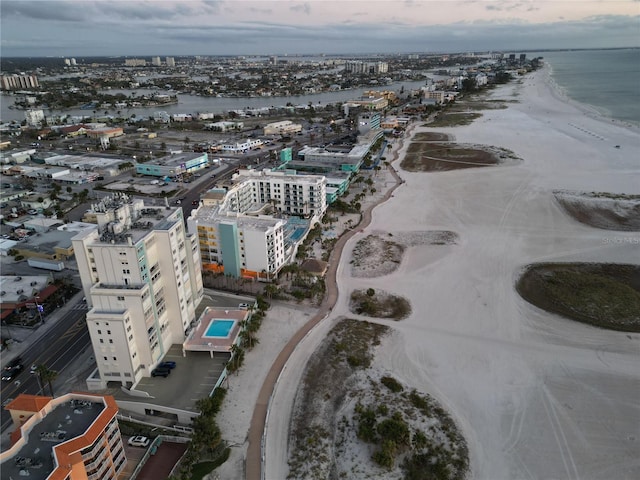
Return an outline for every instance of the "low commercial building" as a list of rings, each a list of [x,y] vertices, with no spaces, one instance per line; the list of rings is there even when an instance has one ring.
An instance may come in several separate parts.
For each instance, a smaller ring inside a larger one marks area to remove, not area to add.
[[[248,152],[248,151],[257,149],[262,148],[263,144],[262,140],[258,139],[248,139],[243,142],[238,142],[230,144],[225,144],[221,145],[220,150],[221,151],[229,153],[235,153],[235,154]]]
[[[208,123],[204,125],[204,129],[209,130],[220,132],[225,132],[235,130],[240,130],[244,128],[244,123],[242,122],[222,121],[216,122]]]
[[[75,236],[75,232],[60,231],[56,229],[43,233],[38,233],[22,237],[23,241],[18,242],[13,248],[17,253],[25,258],[38,258],[50,260],[66,260],[74,256],[74,251],[71,239]]]
[[[56,398],[23,394],[8,403],[4,408],[10,412],[16,430],[11,434],[12,446],[0,453],[2,478],[13,479],[28,477],[32,480],[85,480],[89,479],[116,480],[125,468],[127,460],[117,418],[118,408],[113,396],[82,393],[70,393]]]
[[[276,122],[265,125],[264,130],[264,135],[289,135],[297,133],[302,131],[302,124],[295,124],[288,120],[284,121]]]
[[[45,193],[33,193],[26,196],[20,198],[20,202],[22,206],[26,209],[30,209],[41,210],[46,209],[54,205],[55,201],[51,199],[49,195]]]
[[[208,163],[208,157],[207,153],[186,152],[187,153],[172,154],[144,163],[139,163],[135,165],[136,173],[150,176],[174,179],[180,179],[185,175],[192,174],[207,167]]]
[[[99,128],[86,131],[87,137],[96,139],[107,138],[111,138],[118,137],[124,135],[123,129],[119,127],[115,127],[113,128]]]
[[[346,104],[352,107],[361,107],[366,110],[382,110],[388,107],[389,103],[388,98],[380,97],[361,97],[354,100],[349,100]]]

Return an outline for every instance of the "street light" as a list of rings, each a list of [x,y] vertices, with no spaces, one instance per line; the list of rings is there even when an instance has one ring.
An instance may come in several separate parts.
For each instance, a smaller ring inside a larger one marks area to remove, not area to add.
[[[43,324],[45,323],[42,314],[44,310],[43,305],[39,304],[38,301],[40,297],[39,296],[35,296],[34,298],[36,302],[36,308],[38,312],[39,318],[41,323]]]

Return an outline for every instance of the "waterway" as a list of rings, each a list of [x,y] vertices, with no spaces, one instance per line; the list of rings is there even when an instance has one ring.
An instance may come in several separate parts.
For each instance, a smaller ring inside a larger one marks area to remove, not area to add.
[[[259,108],[284,106],[288,104],[322,106],[333,103],[341,103],[358,98],[366,90],[392,90],[398,93],[403,87],[405,93],[418,89],[426,84],[426,80],[414,81],[395,82],[387,85],[374,85],[360,88],[297,96],[257,97],[207,97],[185,94],[178,94],[178,104],[144,108],[133,108],[120,110],[122,117],[130,117],[134,114],[139,118],[152,116],[154,112],[164,111],[169,114],[186,113],[184,114],[211,113],[220,114],[235,110],[242,110],[248,108]],[[13,103],[13,97],[4,95],[0,99],[0,113],[2,122],[25,120],[24,111],[9,108]],[[93,110],[69,109],[67,110],[45,110],[45,115],[49,116],[53,115],[92,116]],[[167,90],[152,90],[139,89],[125,90],[115,89],[104,92],[113,94],[122,93],[129,96],[133,91],[138,94],[155,92],[159,93],[174,94]],[[111,108],[109,115],[116,115],[117,109]]]

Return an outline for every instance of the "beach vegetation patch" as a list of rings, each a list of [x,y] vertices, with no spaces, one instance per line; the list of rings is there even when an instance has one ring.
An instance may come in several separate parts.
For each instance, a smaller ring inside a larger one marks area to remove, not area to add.
[[[397,269],[401,261],[404,250],[404,246],[393,241],[384,239],[377,235],[370,235],[357,242],[352,252],[352,275],[357,276],[370,276],[372,271],[390,273]],[[369,261],[372,258],[376,258],[375,264]]]
[[[558,204],[573,218],[579,222],[600,229],[623,231],[640,231],[640,195],[632,195],[603,192],[588,192],[554,191],[553,195]]]
[[[628,332],[640,332],[640,266],[619,264],[575,263],[545,263],[528,266],[517,282],[516,289],[521,296],[530,303],[540,308],[563,316],[570,319],[603,328]]]
[[[445,133],[439,132],[418,132],[413,135],[412,140],[413,142],[430,141],[440,141],[438,142],[447,141],[453,141],[453,135]]]
[[[454,480],[466,478],[469,462],[467,444],[452,418],[432,397],[410,389],[371,365],[375,348],[391,330],[386,326],[344,318],[329,333],[327,339],[312,356],[305,370],[304,380],[295,400],[289,442],[289,479],[309,479],[348,478],[358,480],[377,478]],[[421,471],[430,473],[429,477],[420,476]]]
[[[425,126],[436,128],[440,128],[462,126],[470,125],[475,120],[481,117],[482,113],[470,112],[454,112],[450,113],[446,112],[439,112],[430,123],[425,124]]]
[[[409,316],[411,312],[411,306],[408,300],[404,298],[381,290],[367,289],[366,291],[360,290],[353,291],[350,298],[349,308],[352,313],[378,318],[387,318],[397,320],[401,320]]]
[[[444,143],[428,143],[412,142],[408,147],[405,155],[400,165],[403,170],[415,172],[443,171],[492,166],[496,165],[506,158],[511,158],[515,155],[511,151],[476,146]]]
[[[416,231],[398,232],[394,235],[387,232],[376,231],[359,241],[352,251],[351,266],[351,276],[356,277],[378,277],[392,273],[400,266],[404,252],[406,248],[433,245],[455,245],[459,237],[457,233],[451,231],[433,230],[431,231]],[[393,237],[393,241],[385,240]]]

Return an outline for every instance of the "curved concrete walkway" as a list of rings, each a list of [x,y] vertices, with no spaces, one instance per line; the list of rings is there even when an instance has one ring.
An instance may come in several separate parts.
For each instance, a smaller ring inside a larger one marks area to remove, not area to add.
[[[338,289],[336,279],[337,270],[345,244],[356,234],[363,231],[371,222],[372,212],[375,207],[387,201],[393,193],[403,182],[391,164],[398,159],[399,151],[404,145],[404,137],[398,146],[394,146],[394,159],[389,163],[389,168],[396,182],[377,203],[373,204],[363,212],[362,219],[357,228],[346,232],[338,239],[330,256],[328,269],[326,275],[326,294],[316,314],[299,330],[293,336],[278,355],[266,376],[258,396],[250,424],[248,435],[248,445],[245,468],[245,480],[262,480],[263,461],[262,456],[262,440],[265,427],[269,403],[279,376],[292,353],[300,341],[322,320],[327,317],[338,299]],[[410,136],[408,131],[406,137]]]

